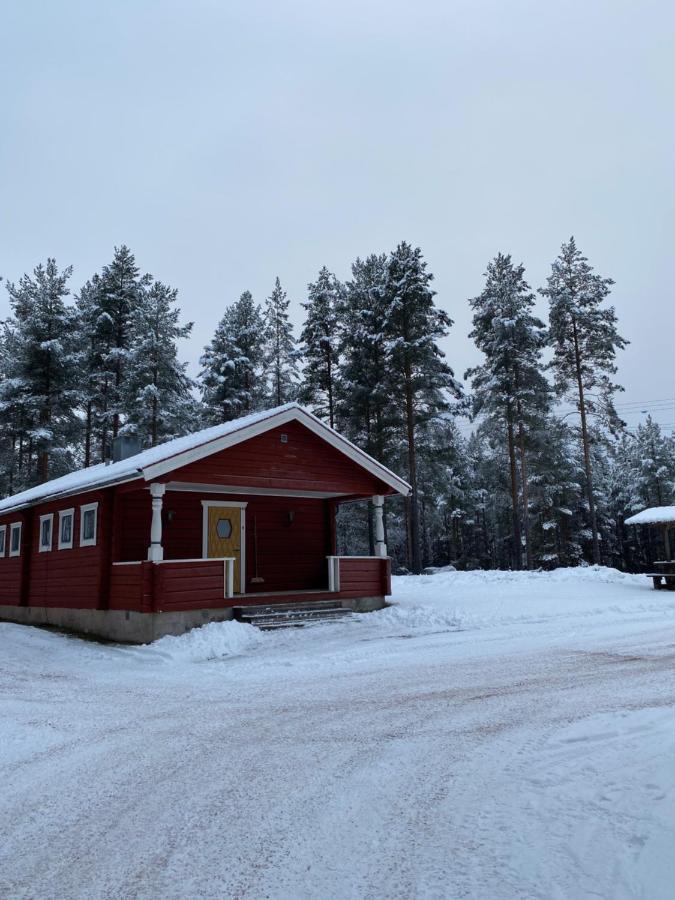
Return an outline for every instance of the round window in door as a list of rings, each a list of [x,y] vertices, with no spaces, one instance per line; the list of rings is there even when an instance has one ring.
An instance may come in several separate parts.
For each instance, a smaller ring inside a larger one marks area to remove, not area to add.
[[[222,518],[217,521],[216,530],[217,535],[221,539],[229,539],[232,534],[232,524],[230,519]]]

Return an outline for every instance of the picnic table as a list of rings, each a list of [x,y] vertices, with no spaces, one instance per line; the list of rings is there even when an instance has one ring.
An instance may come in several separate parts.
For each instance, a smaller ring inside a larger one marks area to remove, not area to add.
[[[654,567],[660,570],[654,573],[648,573],[648,577],[652,578],[655,589],[664,589],[675,590],[675,560],[662,560],[654,562]]]

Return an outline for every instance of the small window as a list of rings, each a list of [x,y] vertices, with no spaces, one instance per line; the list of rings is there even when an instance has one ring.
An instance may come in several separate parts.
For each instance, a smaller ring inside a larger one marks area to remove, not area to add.
[[[217,523],[216,528],[217,536],[221,539],[229,539],[232,534],[232,524],[230,519],[219,519]]]
[[[71,509],[59,511],[59,523],[58,546],[58,550],[67,549],[73,548],[74,514],[74,509]]]
[[[97,513],[98,503],[94,503],[80,506],[80,547],[95,546],[97,542]]]
[[[15,522],[10,525],[10,540],[9,557],[16,557],[20,555],[21,547],[21,534],[22,524],[19,522]]]
[[[4,557],[6,550],[6,536],[7,526],[3,524],[0,528],[0,557]]]
[[[39,552],[47,552],[52,550],[53,514],[49,514],[40,516],[40,537]]]

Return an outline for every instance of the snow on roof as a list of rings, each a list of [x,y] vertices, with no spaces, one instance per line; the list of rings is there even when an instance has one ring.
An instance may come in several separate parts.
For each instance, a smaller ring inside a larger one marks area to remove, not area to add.
[[[410,486],[317,418],[297,403],[290,403],[252,414],[180,437],[148,449],[115,463],[95,465],[43,483],[0,501],[0,513],[32,505],[43,500],[117,484],[144,476],[144,470],[165,462],[170,471],[171,459],[221,439],[292,411],[297,412],[298,419],[316,423],[330,435],[334,435],[345,448],[351,448],[363,460],[362,464],[369,468],[372,464],[386,474],[384,480],[390,483],[396,482],[405,488]]]
[[[660,524],[675,523],[675,506],[662,506],[658,507],[648,508],[636,514],[625,520],[625,524],[630,525]]]

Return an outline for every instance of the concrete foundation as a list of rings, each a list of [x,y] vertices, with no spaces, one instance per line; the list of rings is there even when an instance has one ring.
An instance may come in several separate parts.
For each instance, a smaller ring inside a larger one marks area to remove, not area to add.
[[[76,609],[43,607],[0,606],[0,620],[35,626],[51,626],[78,634],[101,638],[115,642],[138,644],[149,643],[167,634],[178,635],[214,621],[225,621],[233,618],[233,608],[173,612],[141,613],[132,611]]]
[[[54,627],[77,634],[95,637],[119,643],[146,644],[166,635],[180,635],[209,623],[233,619],[234,611],[232,607],[173,612],[140,613],[136,611],[76,609],[53,607],[29,607],[0,605],[0,620],[26,625]],[[368,612],[383,608],[386,604],[383,596],[338,600],[342,606],[357,612]]]

